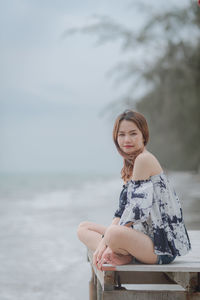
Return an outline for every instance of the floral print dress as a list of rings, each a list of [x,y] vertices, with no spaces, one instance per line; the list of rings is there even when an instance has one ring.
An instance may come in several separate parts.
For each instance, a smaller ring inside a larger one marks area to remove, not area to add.
[[[148,235],[154,241],[154,250],[157,255],[170,255],[172,256],[177,255],[179,256],[184,255],[191,249],[191,245],[183,219],[182,208],[179,199],[174,190],[171,186],[168,179],[163,172],[160,174],[152,176],[147,180],[138,180],[136,181],[132,180],[128,181],[126,185],[123,185],[123,189],[121,192],[119,200],[119,207],[113,216],[121,218],[120,219],[119,225],[125,225],[132,221],[133,223],[132,228],[140,231]]]

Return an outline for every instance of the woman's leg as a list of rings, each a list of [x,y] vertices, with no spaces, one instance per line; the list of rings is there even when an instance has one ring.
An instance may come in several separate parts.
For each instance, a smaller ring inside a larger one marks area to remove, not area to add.
[[[144,263],[151,264],[155,264],[157,261],[157,256],[154,252],[154,246],[152,241],[148,236],[141,232],[131,228],[124,226],[114,225],[110,225],[106,231],[105,236],[105,240],[107,245],[116,253],[125,255],[130,254],[140,261]]]
[[[108,227],[91,222],[89,222],[85,221],[87,222],[82,222],[79,226],[77,232],[79,238],[87,247],[93,251],[95,251],[100,242],[102,238],[101,235],[105,234],[106,228]]]

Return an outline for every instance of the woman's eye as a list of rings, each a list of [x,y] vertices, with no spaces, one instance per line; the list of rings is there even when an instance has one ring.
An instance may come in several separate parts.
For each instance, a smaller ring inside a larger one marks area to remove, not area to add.
[[[124,136],[124,134],[120,134],[117,136],[121,136],[119,137]]]

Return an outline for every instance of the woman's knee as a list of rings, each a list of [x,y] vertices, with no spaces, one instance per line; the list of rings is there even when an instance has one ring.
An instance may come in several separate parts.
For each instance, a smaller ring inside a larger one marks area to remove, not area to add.
[[[87,221],[84,221],[80,223],[78,227],[78,229],[84,229],[82,228],[86,229],[84,228],[89,228],[89,226],[91,222]]]
[[[112,225],[108,227],[105,234],[105,239],[106,243],[111,249],[115,248],[118,243],[120,240],[122,236],[122,233],[120,229],[121,229],[120,226],[116,225]]]
[[[77,229],[77,234],[79,238],[80,240],[85,230],[88,230],[90,222],[86,221],[84,221],[80,223]]]

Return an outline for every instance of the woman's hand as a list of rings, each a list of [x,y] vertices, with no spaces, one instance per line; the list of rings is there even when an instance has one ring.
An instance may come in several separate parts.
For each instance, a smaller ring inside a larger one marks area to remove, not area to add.
[[[103,254],[106,249],[106,245],[104,239],[102,239],[99,244],[93,255],[93,263],[98,269],[98,264],[101,260]]]
[[[102,270],[102,265],[107,263],[108,264],[112,264],[112,259],[114,252],[110,249],[112,248],[107,247],[103,253],[100,261],[99,261],[97,266],[99,270]]]

